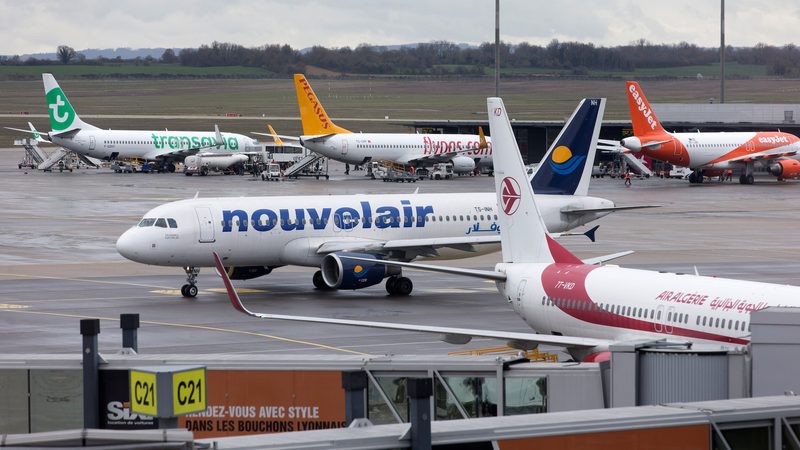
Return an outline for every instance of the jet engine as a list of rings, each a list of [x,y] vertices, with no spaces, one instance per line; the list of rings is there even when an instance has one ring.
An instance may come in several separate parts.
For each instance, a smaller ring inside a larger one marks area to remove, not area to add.
[[[342,252],[329,254],[324,257],[321,266],[321,270],[324,282],[329,287],[335,289],[360,289],[379,284],[384,278],[400,273],[399,269],[379,264],[380,255]],[[373,259],[375,263],[342,258],[339,256],[352,256]]]
[[[793,178],[800,175],[800,162],[793,159],[783,159],[775,162],[769,166],[770,173],[775,176],[781,178]]]
[[[453,170],[456,173],[461,173],[459,174],[467,173],[471,173],[475,169],[476,165],[475,160],[469,157],[465,156],[457,156],[452,158]]]
[[[227,267],[226,271],[230,279],[235,280],[247,280],[267,275],[272,271],[272,267],[260,266],[245,266],[241,267]]]
[[[621,146],[631,151],[635,152],[639,152],[642,148],[640,138],[633,136],[632,137],[628,137],[621,140],[620,143]]]

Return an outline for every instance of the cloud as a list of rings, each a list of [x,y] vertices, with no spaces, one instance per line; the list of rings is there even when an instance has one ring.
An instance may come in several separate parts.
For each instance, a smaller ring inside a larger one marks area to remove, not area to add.
[[[494,2],[490,0],[407,0],[399,1],[341,0],[334,2],[315,0],[277,1],[233,0],[222,2],[216,0],[178,1],[148,0],[73,0],[69,2],[49,0],[22,2],[11,0],[0,0],[0,54],[17,54],[54,51],[59,44],[67,44],[77,49],[127,47],[194,47],[214,41],[231,42],[249,46],[286,43],[296,48],[324,45],[329,47],[356,46],[362,43],[382,45],[444,40],[477,44],[494,40]],[[666,2],[645,2],[629,0],[564,0],[557,2],[534,2],[522,0],[501,0],[501,38],[506,41],[545,44],[553,39],[588,42],[607,46],[625,44],[644,38],[655,43],[691,42],[703,46],[716,46],[719,41],[719,3],[715,1],[673,0]],[[751,46],[761,42],[782,46],[794,42],[796,33],[793,26],[800,21],[800,3],[795,0],[773,0],[767,4],[754,0],[727,1],[726,42],[736,46]]]

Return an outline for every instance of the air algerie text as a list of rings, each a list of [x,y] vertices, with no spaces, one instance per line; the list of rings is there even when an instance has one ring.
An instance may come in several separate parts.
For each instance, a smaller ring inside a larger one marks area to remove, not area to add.
[[[273,230],[276,226],[285,231],[304,230],[307,225],[315,230],[325,230],[330,220],[339,229],[348,230],[360,227],[364,229],[372,228],[373,224],[377,228],[399,228],[424,227],[426,222],[426,215],[435,213],[432,205],[415,206],[408,200],[400,200],[400,207],[384,205],[375,207],[368,201],[363,201],[356,207],[345,206],[336,209],[330,208],[258,209],[250,213],[243,210],[222,210],[223,226],[222,232],[232,232],[235,226],[239,232],[246,232],[250,226],[256,231],[265,232]]]

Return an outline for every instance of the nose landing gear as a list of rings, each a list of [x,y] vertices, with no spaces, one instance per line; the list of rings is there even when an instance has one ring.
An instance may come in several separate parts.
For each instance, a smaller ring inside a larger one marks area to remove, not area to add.
[[[187,277],[187,283],[181,287],[181,293],[184,297],[188,298],[192,298],[196,297],[198,293],[198,289],[196,285],[196,280],[199,273],[200,269],[188,266],[183,268],[186,273]]]

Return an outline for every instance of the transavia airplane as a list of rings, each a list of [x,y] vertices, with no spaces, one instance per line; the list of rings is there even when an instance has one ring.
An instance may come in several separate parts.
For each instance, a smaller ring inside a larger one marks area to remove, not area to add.
[[[149,211],[139,223],[124,233],[117,241],[117,249],[123,257],[145,264],[185,267],[188,282],[182,287],[183,296],[193,297],[197,294],[196,279],[200,267],[213,267],[212,251],[220,255],[232,279],[249,279],[269,274],[274,268],[285,265],[320,267],[313,277],[314,287],[321,289],[359,289],[375,285],[387,278],[386,289],[390,294],[407,295],[414,289],[411,280],[402,276],[401,270],[384,266],[357,273],[352,272],[353,262],[342,258],[345,253],[407,261],[420,257],[437,258],[461,258],[496,251],[500,241],[496,199],[492,193],[414,194],[404,195],[348,195],[229,198],[197,198],[164,204]],[[530,183],[539,191],[549,194],[540,197],[540,207],[549,230],[563,232],[618,210],[637,207],[617,207],[610,200],[586,196],[606,99],[586,99],[581,102],[548,152]]]
[[[501,295],[535,331],[543,334],[335,319],[329,318],[252,313],[242,305],[218,256],[213,255],[233,305],[240,311],[259,318],[350,325],[399,330],[436,333],[449,343],[467,343],[474,337],[502,339],[515,348],[528,349],[542,343],[566,348],[576,360],[599,361],[609,358],[608,348],[613,342],[640,338],[664,340],[668,343],[711,344],[717,347],[734,347],[746,345],[750,339],[750,312],[774,305],[798,305],[800,287],[728,279],[676,274],[587,264],[569,252],[548,235],[539,211],[541,197],[530,189],[502,99],[490,97],[487,101],[490,126],[495,146],[495,183],[502,247],[502,260],[493,271],[457,268],[382,260],[377,257],[342,257],[359,264],[349,264],[350,278],[361,272],[381,271],[380,266],[417,268],[494,280]]]
[[[665,130],[656,116],[637,82],[627,82],[626,87],[634,135],[623,139],[620,143],[625,149],[635,152],[679,166],[688,167],[694,170],[690,178],[691,183],[703,183],[703,176],[719,176],[724,170],[742,171],[739,180],[741,184],[753,184],[754,180],[753,174],[755,164],[762,164],[768,168],[769,172],[780,180],[800,176],[800,164],[796,156],[800,147],[800,139],[792,134],[781,132],[716,132],[670,133]]]
[[[44,72],[43,80],[52,132],[39,134],[29,123],[31,130],[10,128],[16,131],[31,133],[39,140],[43,138],[55,144],[77,153],[104,160],[135,159],[158,161],[166,171],[175,172],[174,162],[181,161],[188,155],[200,154],[204,157],[220,157],[229,159],[232,164],[241,164],[244,153],[257,151],[257,141],[240,134],[220,133],[218,129],[212,132],[172,131],[104,130],[82,121],[53,76]],[[243,153],[231,158],[231,153]]]
[[[388,161],[401,164],[423,165],[434,162],[452,162],[454,173],[470,173],[479,165],[491,165],[491,141],[482,135],[446,134],[378,133],[354,133],[335,124],[328,115],[303,74],[295,74],[294,78],[303,130],[303,136],[298,137],[259,133],[253,133],[280,137],[286,140],[299,140],[305,147],[314,152],[345,163],[356,164],[365,164],[371,161]]]

